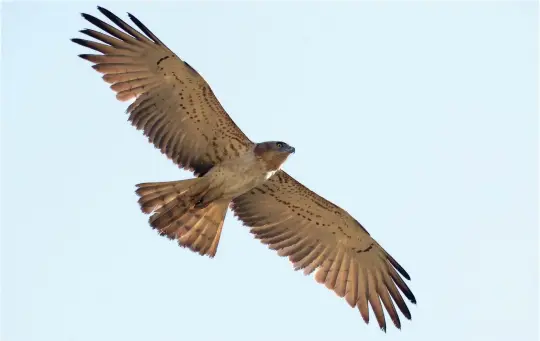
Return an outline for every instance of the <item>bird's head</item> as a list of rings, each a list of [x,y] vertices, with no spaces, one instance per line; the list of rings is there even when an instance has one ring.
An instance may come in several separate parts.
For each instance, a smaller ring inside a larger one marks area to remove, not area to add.
[[[254,150],[255,154],[261,158],[266,162],[269,171],[278,170],[288,157],[290,155],[295,152],[295,148],[282,141],[268,141],[266,142],[257,143]]]

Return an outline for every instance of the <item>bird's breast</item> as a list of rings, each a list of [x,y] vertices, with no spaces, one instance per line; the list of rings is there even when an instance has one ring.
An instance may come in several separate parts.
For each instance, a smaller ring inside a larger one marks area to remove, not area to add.
[[[263,162],[252,154],[251,155],[247,154],[234,159],[228,160],[214,168],[208,175],[212,177],[215,184],[223,187],[223,192],[226,197],[234,198],[262,184],[273,175],[276,171],[268,171]]]

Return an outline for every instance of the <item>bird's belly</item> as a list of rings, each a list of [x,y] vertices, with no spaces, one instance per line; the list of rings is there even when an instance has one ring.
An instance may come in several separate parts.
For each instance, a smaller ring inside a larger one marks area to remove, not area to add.
[[[232,198],[239,196],[260,185],[267,180],[266,174],[262,173],[261,174],[245,173],[237,173],[236,176],[230,178],[224,183],[225,191],[224,196]]]
[[[215,187],[220,187],[223,194],[223,198],[232,199],[239,196],[264,183],[274,172],[269,172],[265,169],[263,164],[256,159],[252,154],[246,154],[236,159],[227,160],[211,170],[206,176],[211,177]]]
[[[260,185],[268,179],[266,172],[263,171],[254,167],[230,167],[232,168],[218,170],[213,174],[209,174],[212,178],[213,186],[221,188],[222,196],[223,198],[232,199],[243,194]]]

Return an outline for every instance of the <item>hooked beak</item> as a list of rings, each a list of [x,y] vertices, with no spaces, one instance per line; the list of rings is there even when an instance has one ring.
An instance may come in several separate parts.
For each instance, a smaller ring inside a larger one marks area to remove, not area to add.
[[[290,154],[291,154],[295,153],[295,148],[291,146],[289,146],[288,151]]]

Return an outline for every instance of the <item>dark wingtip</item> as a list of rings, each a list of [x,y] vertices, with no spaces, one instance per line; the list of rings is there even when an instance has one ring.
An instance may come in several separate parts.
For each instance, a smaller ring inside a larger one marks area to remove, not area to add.
[[[148,30],[144,24],[134,15],[128,12],[127,13],[128,17],[138,26],[139,26],[142,30],[144,26],[144,29]]]
[[[128,12],[127,13],[128,17],[138,26],[142,29],[140,26],[143,26],[145,28],[147,27],[143,24],[142,23],[136,16]]]
[[[96,17],[93,17],[92,15],[85,13],[81,13],[81,16],[85,19],[89,21],[91,21],[91,20]]]
[[[417,301],[414,295],[410,290],[407,294],[406,292],[406,297],[408,298],[410,302],[416,305],[417,303]]]
[[[91,48],[93,47],[89,45],[90,42],[86,40],[78,38],[74,38],[70,39],[72,42],[82,46]]]
[[[387,253],[387,255],[386,253],[387,258],[394,267],[405,279],[410,280],[411,280],[411,278],[409,274],[407,272],[391,255]]]
[[[77,56],[85,60],[90,61],[91,61],[90,59],[92,55],[88,54],[80,54]]]
[[[97,6],[98,11],[105,15],[109,14],[113,14],[110,11],[100,6]]]
[[[107,9],[100,6],[98,6],[98,9],[101,13],[114,22],[116,22],[119,20],[120,20],[116,15]]]
[[[410,281],[411,279],[411,278],[407,271],[398,263],[393,259],[392,259],[394,267],[395,267],[404,278]]]
[[[395,314],[391,314],[390,316],[392,320],[394,326],[399,330],[401,330],[401,322],[399,316],[396,311],[396,313]]]

